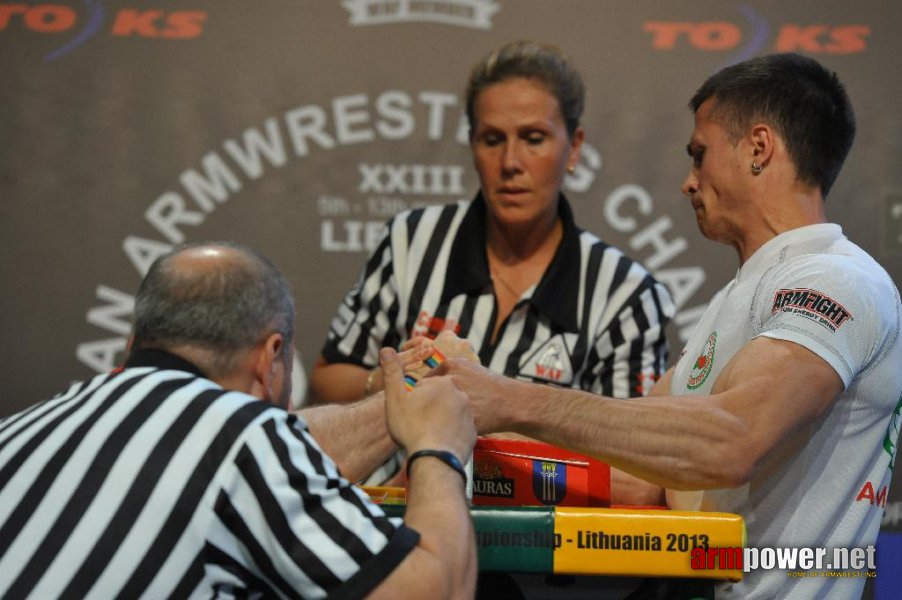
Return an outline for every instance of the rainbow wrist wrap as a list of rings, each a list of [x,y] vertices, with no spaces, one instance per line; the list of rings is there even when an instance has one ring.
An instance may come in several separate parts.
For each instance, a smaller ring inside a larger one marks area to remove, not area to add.
[[[434,349],[432,354],[422,362],[431,369],[433,369],[437,367],[445,361],[445,357],[438,349]],[[418,380],[411,374],[405,374],[404,377],[405,386],[407,390],[412,390],[415,386]]]

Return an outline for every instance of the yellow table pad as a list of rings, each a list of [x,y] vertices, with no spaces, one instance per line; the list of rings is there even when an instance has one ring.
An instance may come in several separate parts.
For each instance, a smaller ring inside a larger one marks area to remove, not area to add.
[[[745,545],[745,530],[742,518],[737,515],[724,513],[659,510],[616,509],[557,507],[555,511],[554,530],[558,546],[554,552],[554,573],[566,573],[700,577],[739,580],[742,576],[741,569],[726,569],[692,570],[693,547],[697,558],[702,550],[740,547]]]

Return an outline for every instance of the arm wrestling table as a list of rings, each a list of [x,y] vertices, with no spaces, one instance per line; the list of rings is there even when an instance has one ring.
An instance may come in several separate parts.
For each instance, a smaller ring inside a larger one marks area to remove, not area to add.
[[[712,598],[714,581],[742,579],[741,550],[746,544],[744,519],[734,514],[706,512],[672,511],[662,507],[610,507],[610,467],[594,459],[535,441],[479,439],[474,450],[472,474],[474,505],[469,508],[474,523],[481,590],[494,573],[500,581],[505,574],[518,579],[520,589],[550,579],[592,580],[586,598]],[[406,491],[402,488],[363,488],[391,516],[403,516]],[[546,586],[539,594],[518,596],[524,598],[581,598],[570,589],[563,594],[551,594]],[[628,593],[599,593],[608,588],[629,589]],[[479,597],[517,597],[504,591]]]
[[[480,572],[533,573],[545,574],[680,577],[739,580],[742,576],[742,568],[724,569],[717,562],[709,569],[705,551],[704,568],[693,568],[693,549],[739,548],[745,545],[745,527],[741,517],[733,514],[645,509],[569,507],[499,507],[473,506],[470,510],[475,530]],[[383,504],[382,508],[391,516],[403,516],[403,504]]]

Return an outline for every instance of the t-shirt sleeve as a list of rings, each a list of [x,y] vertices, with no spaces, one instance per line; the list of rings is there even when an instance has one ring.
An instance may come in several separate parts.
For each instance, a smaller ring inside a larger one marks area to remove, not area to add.
[[[800,344],[830,364],[841,378],[845,387],[885,349],[888,334],[896,328],[895,316],[888,311],[896,305],[891,300],[895,293],[886,280],[849,257],[838,255],[811,255],[797,258],[775,268],[763,277],[758,290],[755,313],[760,321],[760,335],[771,338],[785,340]]]
[[[265,421],[248,433],[234,461],[235,475],[220,495],[215,508],[222,531],[210,542],[232,553],[231,560],[241,565],[266,595],[274,592],[287,597],[363,597],[381,583],[404,559],[419,541],[419,534],[398,520],[389,518],[358,489],[341,476],[334,462],[323,453],[299,417],[285,414]]]
[[[370,368],[378,365],[378,351],[384,345],[394,345],[387,342],[392,323],[389,314],[397,309],[398,297],[391,240],[396,218],[388,222],[384,236],[368,259],[355,284],[340,303],[330,325],[327,339],[322,349],[322,355],[329,363],[348,363]]]

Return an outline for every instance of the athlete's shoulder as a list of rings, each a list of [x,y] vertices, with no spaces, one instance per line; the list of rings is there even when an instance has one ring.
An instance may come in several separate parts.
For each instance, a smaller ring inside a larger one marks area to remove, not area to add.
[[[854,243],[845,240],[833,244],[830,248],[820,252],[814,252],[797,255],[776,266],[770,275],[771,279],[780,284],[796,283],[802,285],[811,282],[838,290],[846,290],[860,294],[872,293],[878,296],[899,297],[896,287],[886,270],[870,255]]]

